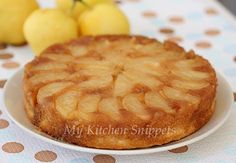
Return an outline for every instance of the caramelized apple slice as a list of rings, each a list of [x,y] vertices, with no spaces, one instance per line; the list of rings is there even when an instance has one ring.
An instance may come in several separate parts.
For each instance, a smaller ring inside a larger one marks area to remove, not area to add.
[[[146,109],[145,105],[139,100],[139,96],[135,94],[130,94],[126,96],[123,99],[122,103],[124,108],[129,111],[136,115],[138,117],[144,120],[149,120],[151,116]]]

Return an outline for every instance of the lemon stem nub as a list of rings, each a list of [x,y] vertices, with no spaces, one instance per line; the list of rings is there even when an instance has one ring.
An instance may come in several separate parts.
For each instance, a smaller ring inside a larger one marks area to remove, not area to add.
[[[74,8],[74,7],[76,3],[76,2],[80,2],[85,6],[89,8],[91,7],[82,0],[73,0],[73,4],[72,8]]]

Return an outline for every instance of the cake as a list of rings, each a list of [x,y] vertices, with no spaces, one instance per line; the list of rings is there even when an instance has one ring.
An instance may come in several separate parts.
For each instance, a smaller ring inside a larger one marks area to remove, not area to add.
[[[25,66],[23,86],[24,92],[24,106],[29,120],[42,131],[55,138],[63,141],[81,146],[103,149],[124,149],[145,148],[157,145],[162,145],[174,141],[179,140],[193,133],[205,125],[214,113],[217,81],[215,71],[207,60],[191,51],[186,52],[183,48],[172,42],[168,41],[162,43],[156,40],[142,36],[114,35],[102,35],[100,36],[81,36],[80,38],[63,43],[53,45],[42,52],[40,56],[35,58]]]

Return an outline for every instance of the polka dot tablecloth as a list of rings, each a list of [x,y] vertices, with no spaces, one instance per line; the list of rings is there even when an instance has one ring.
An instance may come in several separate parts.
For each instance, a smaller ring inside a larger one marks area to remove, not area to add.
[[[236,162],[236,107],[234,103],[231,115],[225,124],[213,134],[205,139],[190,145],[164,152],[143,155],[127,156],[104,155],[79,152],[66,149],[52,145],[35,138],[23,131],[12,122],[6,114],[6,109],[3,102],[3,87],[6,82],[16,71],[33,58],[33,55],[30,48],[26,45],[18,47],[7,46],[0,43],[0,148],[0,163],[20,163],[43,162],[68,163],[98,163],[131,162],[137,163],[176,162]],[[217,70],[223,72],[235,91],[236,91],[236,19],[216,1],[210,0],[118,0],[117,3],[129,18],[133,34],[139,34],[157,38],[160,40],[171,40],[183,46],[188,50],[193,49],[198,53],[208,59]],[[52,7],[54,3],[52,0],[40,0],[41,7]],[[236,101],[236,93],[234,95]]]

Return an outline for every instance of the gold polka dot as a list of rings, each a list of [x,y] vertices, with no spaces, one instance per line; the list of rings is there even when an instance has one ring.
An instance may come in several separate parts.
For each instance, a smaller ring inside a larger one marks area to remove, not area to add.
[[[218,11],[216,9],[212,8],[208,8],[205,10],[206,14],[211,15],[217,15],[218,13]]]
[[[109,155],[99,154],[101,155],[97,155],[93,157],[93,161],[96,163],[115,163],[116,159],[115,161],[115,158]]]
[[[160,31],[160,33],[165,34],[173,34],[174,32],[174,30],[170,28],[165,27],[167,28],[162,28],[158,31]]]
[[[23,151],[24,150],[24,146],[22,144],[15,142],[9,142],[7,143],[2,146],[2,150],[5,152],[10,153],[19,153]]]
[[[199,42],[195,42],[197,43],[195,44],[197,48],[203,49],[207,49],[212,47],[211,43],[210,43],[207,41],[197,41]]]
[[[0,50],[8,48],[7,47],[7,45],[3,43],[0,43]]]
[[[216,29],[209,29],[205,31],[205,34],[209,36],[216,36],[220,34],[220,30]]]
[[[5,54],[0,54],[0,59],[8,59],[13,58],[13,55],[9,53],[3,53]]]
[[[3,88],[7,80],[0,80],[0,88]]]
[[[155,12],[151,11],[146,11],[142,13],[142,16],[148,18],[155,18],[157,16]]]
[[[177,36],[174,36],[170,37],[166,40],[171,41],[177,43],[179,43],[183,41],[183,39],[181,37]]]
[[[188,146],[182,146],[184,147],[180,147],[175,149],[169,150],[169,152],[174,153],[186,153],[184,152],[188,151]]]
[[[0,120],[0,129],[3,129],[8,127],[9,126],[9,122],[7,120],[1,119]]]
[[[236,103],[236,92],[234,92],[234,100]]]
[[[169,20],[172,24],[173,23],[179,24],[184,22],[184,18],[180,16],[173,16],[169,18]]]
[[[36,160],[43,162],[48,162],[56,160],[57,156],[57,154],[51,151],[45,150],[46,151],[41,151],[36,153],[34,157],[35,157]]]
[[[6,62],[2,64],[2,68],[3,67],[7,69],[12,69],[16,68],[20,66],[20,64],[16,62],[10,61],[11,62]]]

